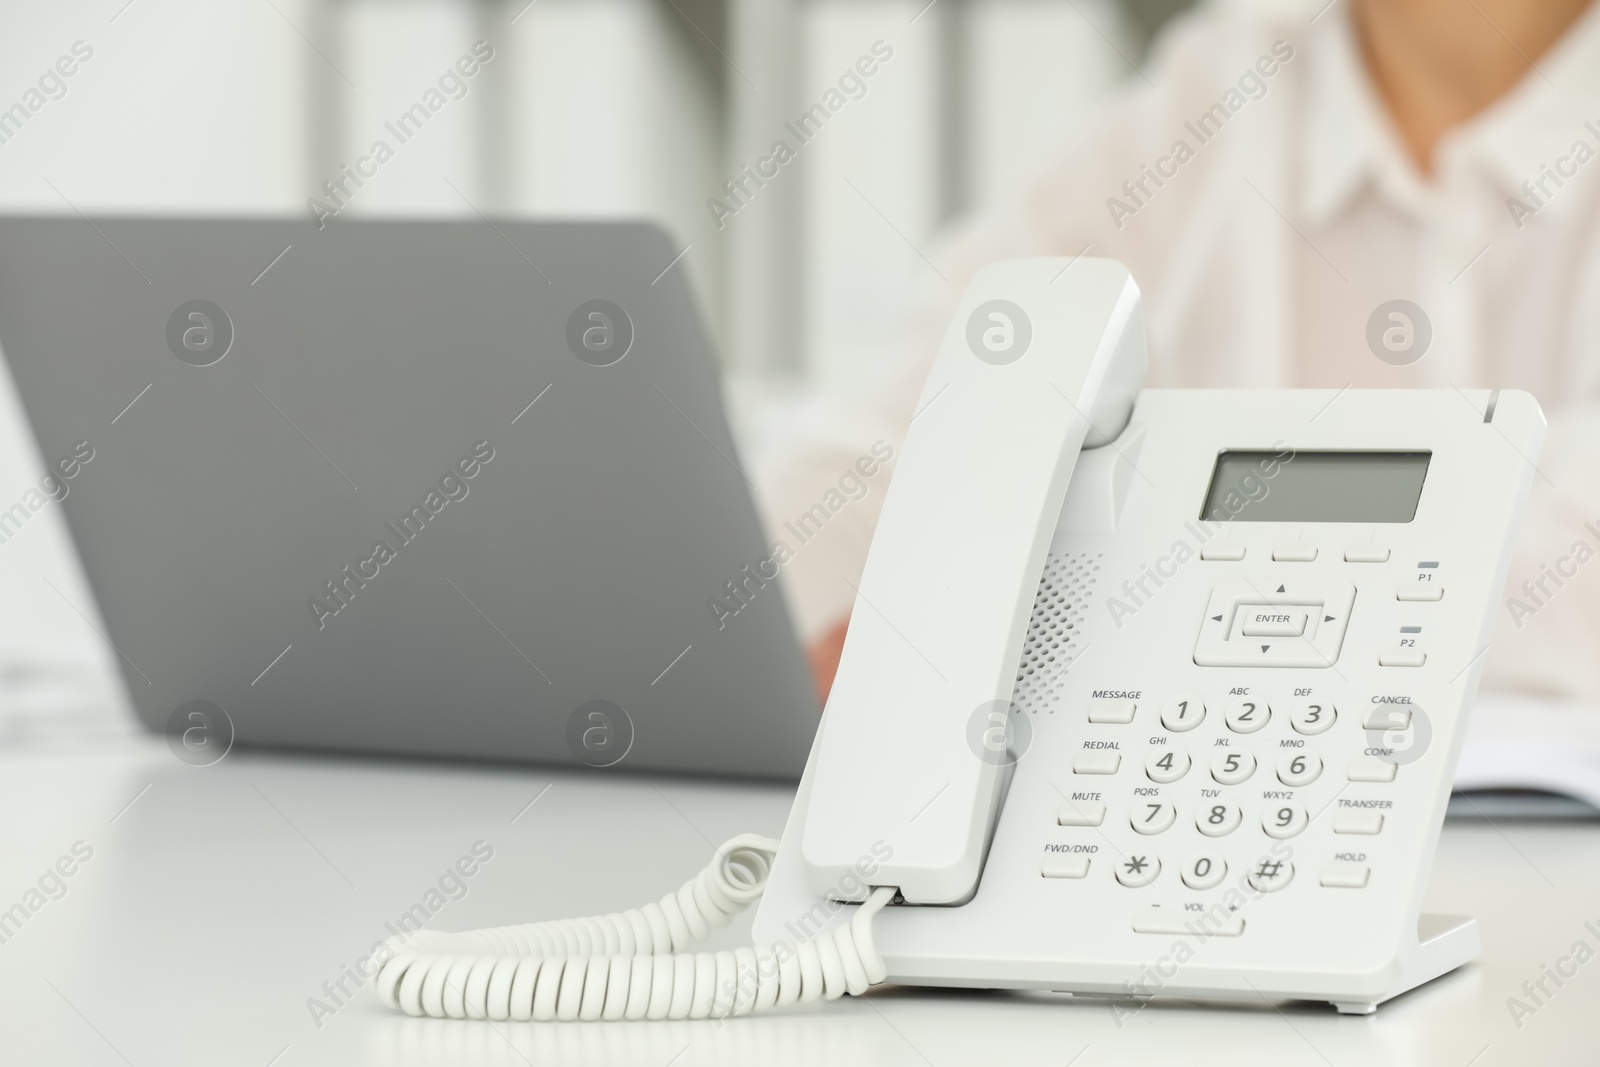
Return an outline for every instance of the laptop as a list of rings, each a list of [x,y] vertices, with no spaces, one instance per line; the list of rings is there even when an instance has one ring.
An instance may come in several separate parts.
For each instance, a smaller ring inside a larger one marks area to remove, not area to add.
[[[675,248],[658,228],[641,222],[373,221],[111,218],[0,217],[0,344],[45,462],[70,489],[60,501],[134,707],[189,762],[207,762],[240,745],[798,778],[819,714],[776,573],[759,569],[770,557],[721,402],[719,373]]]

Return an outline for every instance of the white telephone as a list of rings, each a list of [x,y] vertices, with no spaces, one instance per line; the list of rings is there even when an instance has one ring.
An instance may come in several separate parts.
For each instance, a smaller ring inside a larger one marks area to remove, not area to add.
[[[699,877],[655,904],[622,914],[453,935],[426,933],[393,948],[376,985],[386,1001],[414,1014],[510,1019],[705,1018],[864,990],[874,983],[1061,990],[1090,995],[1324,1000],[1358,1013],[1473,959],[1481,949],[1474,919],[1420,913],[1461,740],[1545,424],[1535,400],[1517,391],[1138,391],[1146,361],[1137,287],[1114,261],[1030,259],[991,264],[969,285],[933,366],[879,522],[829,703],[782,840],[735,838]],[[682,952],[758,897],[757,947],[717,953]]]

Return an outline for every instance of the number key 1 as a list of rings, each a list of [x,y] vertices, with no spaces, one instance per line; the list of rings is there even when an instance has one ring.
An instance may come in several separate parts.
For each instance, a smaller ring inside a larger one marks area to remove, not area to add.
[[[1163,708],[1161,715],[1162,724],[1169,730],[1175,732],[1185,732],[1197,726],[1204,720],[1207,710],[1203,700],[1191,694],[1180,694],[1167,701]]]

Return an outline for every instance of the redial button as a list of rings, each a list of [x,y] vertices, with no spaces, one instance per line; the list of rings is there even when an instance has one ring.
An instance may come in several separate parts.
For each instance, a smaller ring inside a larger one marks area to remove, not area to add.
[[[1242,626],[1242,635],[1248,637],[1294,637],[1304,634],[1308,614],[1302,609],[1272,606],[1264,607],[1241,607],[1245,615]]]

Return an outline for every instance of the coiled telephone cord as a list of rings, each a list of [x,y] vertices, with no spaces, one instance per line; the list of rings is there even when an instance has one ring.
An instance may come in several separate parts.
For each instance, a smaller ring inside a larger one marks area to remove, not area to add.
[[[422,931],[407,940],[389,939],[390,955],[374,981],[383,1002],[414,1016],[527,1021],[703,1019],[742,1015],[797,1003],[861,993],[886,978],[886,968],[873,943],[871,920],[895,895],[893,887],[876,888],[847,925],[798,945],[767,944],[716,952],[687,952],[761,897],[779,841],[756,835],[740,835],[724,843],[704,870],[658,902],[620,913],[450,933]]]

